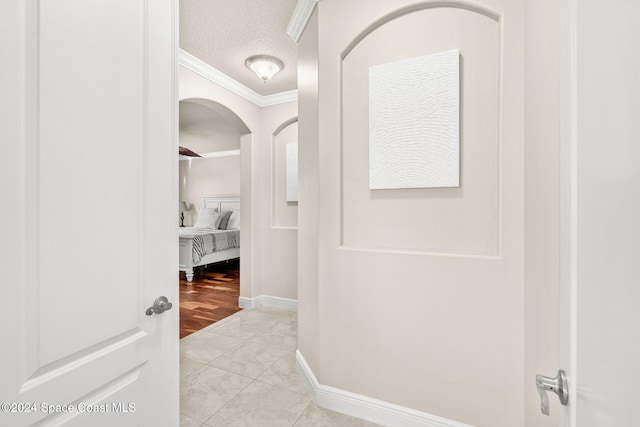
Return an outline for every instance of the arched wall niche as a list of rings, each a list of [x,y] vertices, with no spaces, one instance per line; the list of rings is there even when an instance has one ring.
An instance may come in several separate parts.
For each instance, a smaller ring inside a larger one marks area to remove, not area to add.
[[[271,139],[271,179],[272,183],[271,202],[271,227],[285,229],[297,229],[298,202],[287,201],[286,188],[288,183],[287,178],[287,157],[287,144],[298,144],[298,117],[294,117],[282,123],[273,133]]]
[[[501,20],[501,14],[490,9],[474,3],[458,1],[424,1],[418,3],[406,6],[389,13],[372,23],[359,33],[346,47],[341,54],[341,59],[346,58],[349,54],[362,40],[382,26],[397,19],[409,14],[430,9],[445,8],[453,8],[467,10],[487,17],[499,23]]]
[[[275,137],[287,127],[293,124],[298,122],[298,117],[294,117],[284,122],[274,131],[272,135]]]
[[[410,251],[419,253],[464,256],[499,256],[501,241],[500,207],[501,145],[500,139],[502,67],[501,16],[497,12],[466,2],[421,2],[390,12],[366,27],[340,53],[340,205],[340,244],[346,248],[388,251]],[[368,123],[369,67],[446,51],[460,49],[460,188],[426,188],[391,190],[369,190],[368,183],[369,130]],[[403,212],[403,221],[394,221],[395,212]],[[417,231],[414,225],[421,220],[425,223]]]

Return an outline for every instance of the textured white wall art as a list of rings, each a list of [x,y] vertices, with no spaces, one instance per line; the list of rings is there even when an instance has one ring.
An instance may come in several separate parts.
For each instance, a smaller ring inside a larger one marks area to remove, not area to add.
[[[291,143],[286,145],[286,198],[287,202],[298,202],[298,143]]]
[[[448,51],[391,63],[369,67],[369,171],[370,189],[430,188],[459,187],[459,49]]]

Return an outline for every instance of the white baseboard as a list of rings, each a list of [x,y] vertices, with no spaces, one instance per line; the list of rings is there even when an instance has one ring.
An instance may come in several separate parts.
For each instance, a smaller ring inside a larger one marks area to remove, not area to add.
[[[239,297],[238,302],[238,306],[243,309],[252,309],[260,306],[260,298],[262,297],[251,298],[243,297]]]
[[[296,368],[313,400],[318,406],[342,413],[385,426],[414,427],[473,427],[473,426],[415,410],[344,390],[320,384],[301,353],[297,349],[296,354]]]
[[[240,308],[247,309],[251,309],[263,306],[282,309],[292,311],[298,311],[298,301],[296,300],[284,298],[265,295],[261,295],[253,298],[239,297],[238,304]]]

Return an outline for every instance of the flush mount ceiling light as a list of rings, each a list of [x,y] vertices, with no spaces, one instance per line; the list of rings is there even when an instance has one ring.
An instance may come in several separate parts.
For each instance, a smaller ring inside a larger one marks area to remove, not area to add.
[[[265,83],[277,73],[285,67],[282,61],[274,57],[266,55],[257,55],[249,57],[245,62],[245,65],[259,76]]]

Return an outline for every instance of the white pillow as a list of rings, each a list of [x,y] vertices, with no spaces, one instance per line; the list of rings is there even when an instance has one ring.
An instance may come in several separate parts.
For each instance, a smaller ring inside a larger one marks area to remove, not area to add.
[[[240,228],[240,211],[238,210],[233,210],[228,222],[227,226],[227,230],[239,230]]]
[[[198,214],[197,220],[193,228],[206,228],[217,229],[220,223],[222,216],[223,215],[213,208],[201,208]]]

